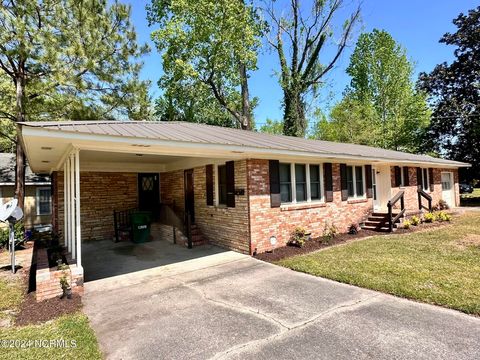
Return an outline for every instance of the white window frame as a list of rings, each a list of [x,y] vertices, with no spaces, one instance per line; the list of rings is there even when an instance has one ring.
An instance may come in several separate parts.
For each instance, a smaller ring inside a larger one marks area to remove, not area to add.
[[[227,205],[225,204],[220,204],[220,193],[219,184],[220,186],[219,177],[219,166],[226,166],[226,163],[219,163],[221,164],[216,164],[214,167],[214,188],[215,186],[214,193],[214,205],[217,207],[227,207]]]
[[[51,187],[37,187],[36,190],[36,214],[39,216],[47,216],[52,214],[52,198]],[[50,192],[49,202],[50,204],[50,212],[48,213],[40,213],[40,191],[43,190],[49,190]]]
[[[365,165],[353,164],[346,164],[347,169],[349,166],[352,167],[353,186],[354,188],[354,196],[348,196],[348,199],[351,200],[362,199],[366,199],[366,182]],[[357,188],[356,175],[355,167],[361,167],[362,169],[362,178],[363,194],[362,196],[358,196],[357,192]]]
[[[321,203],[325,202],[324,188],[323,171],[323,164],[321,163],[284,163],[281,164],[290,164],[291,189],[291,202],[282,202],[281,205],[296,204],[300,204]],[[307,193],[307,197],[306,201],[297,201],[296,196],[296,182],[295,165],[301,165],[305,166],[306,189]],[[311,197],[310,169],[310,166],[319,166],[320,199],[316,199],[312,200]]]
[[[400,166],[400,182],[399,187],[405,187],[404,176],[404,167],[402,166]]]
[[[421,187],[422,185],[422,190],[428,193],[429,191],[430,193],[430,187],[429,168],[427,167],[421,167],[422,171],[422,182]],[[425,178],[426,180],[426,189],[424,186],[425,182]],[[425,175],[426,173],[426,177]]]

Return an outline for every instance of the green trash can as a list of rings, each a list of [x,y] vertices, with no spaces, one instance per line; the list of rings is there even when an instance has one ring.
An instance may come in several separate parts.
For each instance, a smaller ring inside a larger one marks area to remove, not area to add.
[[[146,211],[138,211],[131,214],[132,237],[132,241],[136,243],[143,243],[149,241],[150,235],[151,213]]]

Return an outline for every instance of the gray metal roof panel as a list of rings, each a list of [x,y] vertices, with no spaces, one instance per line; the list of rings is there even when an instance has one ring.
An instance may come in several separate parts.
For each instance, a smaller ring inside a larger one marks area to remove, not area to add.
[[[315,140],[256,132],[187,122],[132,121],[66,121],[64,122],[30,122],[22,123],[23,126],[36,127],[60,131],[113,136],[119,136],[209,144],[231,145],[267,149],[318,153],[324,155],[333,154],[356,157],[383,158],[389,160],[403,160],[434,163],[439,164],[464,166],[468,164],[423,155],[413,154],[362,145]]]

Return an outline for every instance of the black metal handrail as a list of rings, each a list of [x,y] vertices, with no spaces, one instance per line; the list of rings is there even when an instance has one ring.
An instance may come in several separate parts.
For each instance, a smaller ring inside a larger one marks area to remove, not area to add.
[[[172,206],[162,203],[158,205],[158,214],[157,221],[162,224],[172,226],[174,233],[174,241],[176,228],[187,237],[188,241],[188,248],[192,248],[192,244],[191,227],[192,225],[191,216],[188,212],[176,211],[174,210],[175,206],[174,203]]]
[[[403,216],[405,212],[404,199],[404,191],[402,190],[397,193],[393,198],[388,201],[387,206],[388,210],[388,214],[389,232],[392,232],[394,224]],[[393,206],[400,200],[401,211],[400,211],[394,218],[392,210]]]
[[[432,197],[427,193],[419,186],[419,187],[417,190],[418,198],[419,210],[426,209],[424,210],[432,211]],[[425,207],[422,203],[422,198],[425,198],[428,202],[428,207]]]

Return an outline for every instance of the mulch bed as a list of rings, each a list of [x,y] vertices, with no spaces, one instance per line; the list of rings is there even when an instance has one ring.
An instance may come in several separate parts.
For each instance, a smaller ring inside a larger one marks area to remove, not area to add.
[[[36,301],[34,292],[26,295],[20,309],[18,316],[16,317],[15,324],[18,326],[41,323],[51,320],[63,315],[76,312],[82,308],[81,297],[77,294],[72,294],[72,299],[61,299],[58,297],[53,298],[39,302]]]
[[[306,254],[312,252],[333,246],[349,242],[367,237],[383,235],[385,236],[411,233],[444,226],[449,224],[452,222],[434,222],[430,223],[423,223],[418,226],[411,226],[409,229],[399,228],[393,233],[385,233],[368,230],[361,230],[356,234],[339,234],[327,244],[322,242],[322,237],[319,237],[306,242],[303,247],[290,246],[286,246],[275,249],[273,252],[268,252],[255,255],[255,258],[268,262],[275,262],[287,258],[298,255]]]

